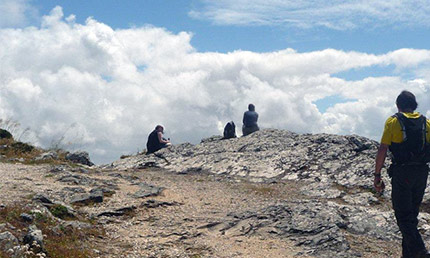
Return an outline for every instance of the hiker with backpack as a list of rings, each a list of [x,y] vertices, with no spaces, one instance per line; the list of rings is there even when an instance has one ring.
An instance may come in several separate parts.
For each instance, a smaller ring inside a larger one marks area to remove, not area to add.
[[[392,155],[392,163],[387,172],[391,178],[392,190],[392,203],[397,223],[402,235],[402,258],[415,257],[430,257],[420,234],[417,228],[419,210],[425,191],[429,169],[427,163],[429,161],[430,121],[415,111],[418,105],[414,95],[408,91],[402,91],[395,101],[399,112],[388,118],[386,121],[380,145],[377,153],[374,178],[374,187],[377,192],[383,192],[385,185],[381,178],[381,170],[384,164],[388,148]]]
[[[235,125],[233,121],[229,121],[224,128],[223,137],[223,139],[227,139],[236,138],[236,129]]]
[[[259,130],[259,128],[257,124],[258,118],[258,114],[259,113],[255,112],[255,107],[253,104],[249,104],[248,107],[248,111],[245,112],[243,118],[243,125],[242,129],[243,135],[244,136],[248,135],[254,132]]]
[[[170,140],[163,137],[164,129],[164,127],[160,125],[157,125],[155,129],[155,130],[152,131],[148,137],[147,146],[147,153],[145,154],[150,154],[155,152],[163,148],[165,148],[171,145]]]

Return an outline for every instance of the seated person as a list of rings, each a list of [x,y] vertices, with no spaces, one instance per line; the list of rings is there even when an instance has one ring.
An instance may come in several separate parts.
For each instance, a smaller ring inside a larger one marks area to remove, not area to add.
[[[148,138],[147,145],[147,154],[153,153],[157,151],[170,145],[171,145],[170,141],[164,138],[163,137],[164,128],[160,125],[157,125],[154,131],[151,132]]]
[[[254,132],[259,130],[259,128],[257,124],[258,118],[258,114],[259,113],[255,112],[255,107],[253,104],[249,104],[248,109],[249,110],[245,112],[243,118],[243,125],[242,129],[243,135],[244,136],[248,135]]]

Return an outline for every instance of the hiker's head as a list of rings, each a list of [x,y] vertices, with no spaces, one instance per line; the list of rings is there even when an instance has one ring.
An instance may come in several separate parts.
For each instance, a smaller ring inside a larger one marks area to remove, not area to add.
[[[155,129],[155,130],[159,132],[163,132],[164,129],[163,126],[159,125],[157,125]]]
[[[253,104],[249,104],[248,106],[248,110],[251,111],[255,111],[255,106]]]
[[[405,111],[403,112],[409,111],[407,112],[412,112],[416,109],[418,105],[415,98],[414,94],[408,91],[405,90],[400,93],[396,100],[397,109],[398,107],[399,111]]]

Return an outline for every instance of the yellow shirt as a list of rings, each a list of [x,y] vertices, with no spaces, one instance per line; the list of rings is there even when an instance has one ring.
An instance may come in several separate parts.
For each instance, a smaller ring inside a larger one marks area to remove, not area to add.
[[[394,143],[401,143],[403,140],[403,135],[401,130],[401,126],[397,118],[395,117],[389,117],[386,121],[381,141],[382,144],[391,145],[392,141]],[[415,119],[420,117],[420,115],[417,111],[412,113],[403,113],[407,118],[411,118]],[[430,122],[428,118],[427,121],[427,127],[426,138],[427,142],[430,142]]]

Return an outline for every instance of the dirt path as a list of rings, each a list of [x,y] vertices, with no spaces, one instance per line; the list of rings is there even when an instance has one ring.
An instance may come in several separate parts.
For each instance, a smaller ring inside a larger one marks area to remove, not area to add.
[[[266,205],[276,203],[276,199],[295,198],[288,192],[284,191],[287,185],[265,185],[231,180],[218,176],[203,174],[196,174],[180,175],[160,170],[152,170],[122,171],[123,175],[135,176],[137,181],[141,181],[165,188],[161,195],[138,200],[145,203],[148,199],[173,204],[169,206],[163,206],[155,208],[138,208],[134,217],[130,218],[126,222],[122,221],[105,225],[111,239],[121,239],[119,246],[126,247],[126,257],[133,257],[150,256],[157,257],[293,257],[302,250],[294,245],[294,243],[285,239],[267,239],[263,237],[256,237],[241,236],[240,232],[232,235],[222,235],[216,230],[206,228],[207,224],[223,221],[228,213],[258,209]],[[124,255],[124,248],[117,254],[118,248],[114,247],[110,250],[112,257]],[[134,191],[125,183],[121,187],[122,191],[130,194]]]

